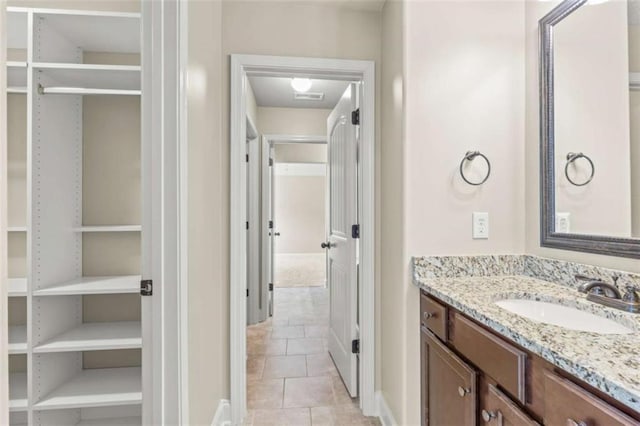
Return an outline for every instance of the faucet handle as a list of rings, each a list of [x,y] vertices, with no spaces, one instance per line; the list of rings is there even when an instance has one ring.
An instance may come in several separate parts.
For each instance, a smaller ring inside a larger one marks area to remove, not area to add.
[[[623,301],[629,303],[640,303],[640,297],[638,294],[638,288],[632,285],[628,285],[625,287],[626,291],[623,297]]]

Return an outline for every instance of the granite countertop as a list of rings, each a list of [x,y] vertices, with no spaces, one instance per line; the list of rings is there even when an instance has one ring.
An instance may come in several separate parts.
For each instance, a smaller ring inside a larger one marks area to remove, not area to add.
[[[434,277],[426,271],[414,265],[414,284],[429,293],[505,337],[591,385],[636,411],[640,412],[640,316],[609,308],[586,301],[585,295],[566,285],[557,284],[522,275],[500,276]],[[611,319],[633,329],[634,333],[623,335],[607,335],[569,330],[556,326],[535,322],[502,309],[492,302],[509,298],[530,299],[556,303],[577,308]]]

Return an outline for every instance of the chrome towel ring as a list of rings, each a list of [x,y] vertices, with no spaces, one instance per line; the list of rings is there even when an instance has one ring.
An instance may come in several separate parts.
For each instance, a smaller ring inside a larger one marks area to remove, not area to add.
[[[485,155],[478,151],[467,151],[467,152],[460,163],[459,169],[461,176],[464,181],[470,185],[477,186],[481,185],[487,181],[491,173],[491,163]],[[465,161],[469,161],[469,162],[473,161],[476,157],[480,157],[484,159],[487,164],[487,173],[485,177],[479,182],[473,182],[467,179],[464,173],[464,165]]]
[[[581,152],[577,153],[569,152],[566,157],[567,161],[565,168],[565,175],[567,179],[572,185],[577,186],[584,186],[588,184],[593,180],[595,172],[595,167],[593,161],[586,155]],[[591,173],[589,177],[585,182],[579,183],[576,182],[570,178],[568,171],[569,166],[573,163],[580,158],[583,158],[589,162],[591,169]]]

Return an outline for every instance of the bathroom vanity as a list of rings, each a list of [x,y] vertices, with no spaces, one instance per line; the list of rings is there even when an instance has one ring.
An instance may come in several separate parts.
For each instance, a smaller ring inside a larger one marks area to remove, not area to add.
[[[438,276],[430,268],[430,260],[414,260],[414,283],[421,288],[420,304],[422,407],[422,421],[424,425],[536,425],[589,426],[640,425],[640,359],[637,354],[640,343],[640,319],[635,315],[591,303],[574,288],[523,275],[498,275],[494,264],[486,268],[481,276],[464,276],[462,270],[456,272],[460,276]],[[564,327],[533,320],[509,311],[496,302],[510,299],[539,302],[566,307],[587,315],[593,315],[594,320]],[[587,329],[600,320],[621,326],[599,332],[575,330],[570,327]],[[513,272],[511,267],[498,266],[507,274]],[[529,263],[543,262],[535,259]]]

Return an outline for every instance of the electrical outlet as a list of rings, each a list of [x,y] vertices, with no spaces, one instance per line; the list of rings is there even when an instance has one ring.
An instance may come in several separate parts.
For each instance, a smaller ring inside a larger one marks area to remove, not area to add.
[[[555,223],[555,232],[560,233],[570,233],[571,225],[571,214],[568,212],[556,212]]]
[[[488,212],[474,212],[472,216],[473,220],[473,224],[472,229],[473,239],[489,239],[489,216]]]

